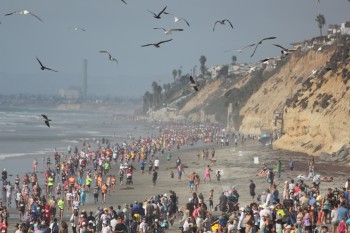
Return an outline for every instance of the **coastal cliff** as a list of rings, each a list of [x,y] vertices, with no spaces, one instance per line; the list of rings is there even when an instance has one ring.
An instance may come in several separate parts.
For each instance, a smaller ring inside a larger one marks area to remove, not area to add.
[[[281,58],[261,64],[255,64],[255,70],[239,76],[229,76],[212,79],[206,79],[202,76],[197,77],[201,89],[194,93],[190,86],[183,86],[186,95],[182,94],[181,101],[174,101],[176,111],[163,111],[158,117],[165,119],[189,119],[197,121],[212,121],[232,126],[228,130],[240,131],[245,134],[253,134],[270,133],[276,139],[272,145],[276,148],[307,153],[311,155],[319,156],[322,152],[333,153],[339,150],[345,145],[350,146],[350,41],[347,37],[331,42],[315,44],[309,48],[295,51]],[[152,116],[156,119],[158,111],[154,111]],[[228,105],[232,107],[228,115]]]

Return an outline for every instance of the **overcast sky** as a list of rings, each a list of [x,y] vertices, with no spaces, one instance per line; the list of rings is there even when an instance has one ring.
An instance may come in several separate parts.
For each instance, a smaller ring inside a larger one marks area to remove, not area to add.
[[[237,62],[253,63],[264,58],[278,55],[281,50],[272,45],[273,42],[289,48],[291,43],[318,36],[319,32],[315,19],[318,14],[324,14],[327,24],[338,24],[350,20],[350,3],[346,0],[308,0],[129,0],[125,0],[128,5],[118,0],[1,0],[0,21],[1,42],[0,47],[0,94],[17,93],[57,93],[59,89],[66,89],[71,86],[81,86],[83,58],[88,60],[88,93],[100,95],[104,94],[118,96],[142,96],[146,90],[151,90],[151,81],[156,81],[162,85],[172,81],[172,70],[182,68],[182,74],[189,73],[194,66],[199,64],[199,57],[204,54],[207,59],[207,67],[230,63],[233,55],[237,56]],[[224,51],[237,49],[269,36],[277,36],[275,41],[265,41],[258,49],[254,57],[250,58],[252,48],[241,53]],[[160,12],[166,6],[168,12],[186,19],[190,24],[190,28],[184,23],[175,24],[172,15],[162,15],[160,19],[155,19],[149,11]],[[153,27],[182,28],[184,32],[177,32],[167,36],[160,30],[154,30]],[[9,16],[4,16],[6,13],[27,9],[41,18],[43,22],[29,15],[14,14]],[[173,41],[161,45],[161,48],[140,47],[144,44],[153,43],[171,38]],[[217,25],[215,31],[212,31],[215,21],[227,19],[232,22],[234,29],[227,26]],[[41,70],[35,58],[37,56],[48,67],[58,70],[58,73]],[[117,64],[108,60],[106,55],[98,52],[105,49],[120,61]],[[73,27],[83,27],[86,31],[73,31]],[[327,33],[324,27],[323,34]]]

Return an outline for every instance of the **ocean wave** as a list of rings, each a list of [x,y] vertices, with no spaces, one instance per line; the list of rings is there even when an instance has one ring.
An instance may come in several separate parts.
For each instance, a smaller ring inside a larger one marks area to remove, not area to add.
[[[2,160],[6,158],[17,157],[31,155],[44,155],[48,152],[44,151],[36,151],[38,152],[34,152],[18,153],[6,153],[0,154],[0,160]]]

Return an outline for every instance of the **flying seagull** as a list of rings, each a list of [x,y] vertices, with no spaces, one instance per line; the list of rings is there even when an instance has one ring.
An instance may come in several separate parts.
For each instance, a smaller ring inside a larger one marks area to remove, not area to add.
[[[109,60],[112,61],[114,61],[118,63],[118,60],[116,58],[112,57],[112,55],[107,51],[100,51],[100,53],[104,53],[108,55],[109,56]]]
[[[25,15],[29,14],[33,16],[42,22],[44,21],[36,15],[31,12],[27,10],[19,10],[21,11],[17,11],[10,13],[4,15],[7,16],[14,14],[18,14]]]
[[[296,49],[289,49],[285,48],[282,46],[277,44],[273,44],[273,45],[282,49],[281,53],[284,54],[288,54],[289,52],[296,51]]]
[[[74,27],[73,30],[76,31],[85,31],[83,32],[87,31],[83,28],[79,27]]]
[[[220,22],[220,20],[216,21],[214,25],[213,30],[214,32],[216,24],[219,23],[222,25],[225,25],[225,22],[228,22],[233,30],[233,25],[232,24],[229,20],[225,19],[221,20]]]
[[[152,45],[156,47],[157,48],[161,47],[160,46],[160,44],[172,41],[172,39],[168,39],[170,40],[161,41],[157,43],[151,44],[147,44],[140,46],[142,47],[151,46]]]
[[[191,87],[192,86],[194,90],[198,92],[198,87],[194,80],[194,79],[191,75],[189,78],[191,83]]]
[[[41,115],[45,123],[49,128],[50,126],[49,121],[53,121],[47,117],[48,116],[43,114]]]
[[[259,61],[262,63],[264,63],[270,60],[275,59],[273,58],[266,58]]]
[[[242,51],[249,47],[251,47],[255,45],[255,43],[253,44],[247,45],[240,49],[236,50],[233,50],[239,52],[240,53],[244,52]]]
[[[180,23],[178,22],[184,21],[190,28],[190,25],[186,19],[177,17],[170,13],[166,12],[164,12],[164,14],[168,14],[173,16],[174,18],[175,23]]]
[[[162,29],[164,31],[165,35],[169,35],[173,33],[171,32],[179,31],[183,31],[183,29],[171,29],[167,30],[163,28],[152,28],[155,29]]]
[[[153,17],[157,19],[158,19],[162,18],[160,17],[162,13],[163,14],[167,7],[168,6],[165,6],[162,11],[157,14],[154,13],[154,12],[147,10],[154,15]]]
[[[36,58],[39,63],[41,67],[41,70],[46,70],[44,69],[49,70],[54,72],[58,72],[58,71],[45,67],[37,57]]]
[[[252,56],[254,55],[259,44],[262,44],[263,41],[266,40],[276,39],[276,37],[266,37],[268,38],[264,38],[257,43],[253,52],[250,57],[254,57]]]

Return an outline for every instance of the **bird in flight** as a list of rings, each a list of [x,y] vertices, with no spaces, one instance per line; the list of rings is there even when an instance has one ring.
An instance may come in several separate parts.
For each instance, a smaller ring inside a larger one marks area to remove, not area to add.
[[[41,67],[41,70],[46,70],[44,69],[49,70],[55,72],[59,72],[50,68],[45,67],[37,57],[36,58],[39,63]]]
[[[198,86],[194,80],[194,79],[191,75],[189,78],[191,83],[191,87],[192,86],[194,90],[198,92]]]
[[[183,31],[183,29],[171,29],[167,30],[163,28],[152,28],[155,29],[162,29],[164,31],[165,35],[169,35],[173,33],[171,32],[179,31]]]
[[[74,27],[73,30],[76,31],[85,31],[83,32],[87,31],[83,28],[79,27]]]
[[[214,25],[213,30],[214,32],[216,24],[219,23],[222,25],[225,25],[225,21],[226,23],[227,21],[233,30],[233,25],[232,24],[229,20],[225,19],[221,20],[220,22],[220,20],[216,21]]]
[[[170,13],[166,12],[164,12],[164,14],[168,14],[173,16],[174,18],[175,23],[180,23],[178,22],[184,21],[190,28],[190,25],[186,19],[177,17]]]
[[[247,45],[240,49],[234,50],[235,51],[239,52],[240,53],[244,52],[242,51],[249,47],[251,47],[255,45],[255,43],[253,44]]]
[[[17,11],[10,13],[4,15],[7,16],[15,14],[18,14],[25,15],[29,14],[33,16],[39,20],[39,21],[43,22],[43,20],[36,15],[31,12],[27,10],[19,10],[21,11]]]
[[[161,47],[160,46],[160,44],[172,41],[172,39],[168,39],[170,40],[161,41],[157,43],[151,44],[146,44],[141,46],[141,47],[152,46],[152,45],[156,47],[157,48]]]
[[[45,123],[49,128],[50,126],[49,121],[53,121],[47,117],[48,116],[43,114],[41,115]]]
[[[292,52],[297,50],[295,49],[289,49],[285,48],[282,46],[277,44],[273,44],[273,45],[282,49],[281,52],[281,53],[285,55],[289,54],[289,52]]]
[[[157,19],[158,19],[162,18],[160,17],[162,13],[163,14],[167,7],[168,6],[165,6],[162,11],[157,14],[154,13],[154,12],[147,10],[154,15],[153,17]]]
[[[264,38],[257,43],[253,52],[250,57],[254,57],[252,56],[254,55],[259,44],[263,44],[261,43],[266,40],[276,39],[276,37],[266,37],[268,38]]]
[[[128,4],[124,1],[126,0],[121,0],[123,3],[127,5]]]
[[[112,55],[107,51],[100,51],[100,53],[104,53],[108,55],[109,56],[109,60],[112,61],[114,61],[118,63],[118,60],[116,58],[112,57]]]

